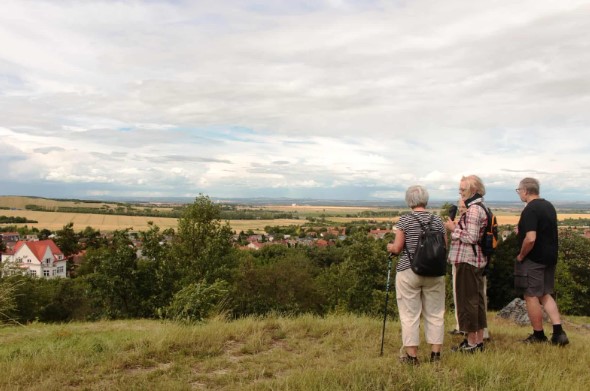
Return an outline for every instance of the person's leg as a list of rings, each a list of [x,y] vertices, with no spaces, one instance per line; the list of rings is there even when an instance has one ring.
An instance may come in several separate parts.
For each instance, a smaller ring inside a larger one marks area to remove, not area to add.
[[[561,324],[561,320],[559,311],[556,303],[552,295],[554,291],[554,286],[556,265],[551,266],[544,267],[544,285],[543,296],[540,297],[540,300],[552,323],[553,324]]]
[[[477,332],[479,331],[478,322],[478,310],[481,299],[479,295],[478,286],[478,281],[476,276],[477,268],[471,265],[464,263],[457,264],[457,306],[460,330],[467,333],[467,343],[472,346],[477,346]],[[464,343],[452,349],[456,351],[462,351]]]
[[[457,306],[457,302],[456,281],[456,266],[454,263],[452,266],[452,284],[453,292],[454,308],[455,326],[453,331],[460,331],[459,326],[458,313]]]
[[[486,316],[487,316],[488,305],[487,292],[487,277],[485,274],[483,277],[483,286],[484,300]],[[484,340],[488,340],[490,339],[489,332],[487,326],[483,329],[483,338]]]
[[[547,313],[553,325],[554,324],[561,324],[561,320],[559,311],[556,303],[554,299],[551,294],[546,294],[540,298],[540,302]]]
[[[445,302],[445,284],[444,277],[432,277],[428,278],[424,278],[424,284],[422,288],[422,304],[423,302],[422,314],[424,321],[424,328],[426,341],[431,345],[431,351],[437,353],[441,351],[442,346],[444,339],[444,324]]]
[[[527,281],[528,286],[524,292],[524,296],[527,308],[527,312],[534,332],[539,333],[543,331],[543,308],[540,300],[545,294],[544,280],[545,266],[531,261],[531,260],[525,258],[522,262],[522,266],[526,269]]]
[[[560,315],[557,304],[552,294],[554,290],[555,273],[556,265],[545,267],[544,288],[544,294],[540,299],[540,300],[552,323],[553,331],[551,339],[551,343],[555,345],[565,346],[565,345],[569,344],[569,340],[565,332],[562,327]]]
[[[524,296],[526,304],[528,314],[533,330],[538,331],[543,330],[543,316],[542,307],[540,301],[538,297]]]
[[[419,344],[419,329],[420,315],[422,306],[421,299],[421,291],[419,287],[416,287],[416,281],[419,277],[412,272],[410,268],[401,272],[396,273],[396,296],[402,332],[402,342],[408,355],[416,357]]]
[[[484,330],[487,326],[487,315],[486,294],[485,290],[486,288],[484,272],[483,268],[476,268],[474,272],[475,277],[476,281],[477,291],[477,295],[479,299],[477,307],[477,325],[478,329],[476,333],[476,343],[481,346],[483,346]]]

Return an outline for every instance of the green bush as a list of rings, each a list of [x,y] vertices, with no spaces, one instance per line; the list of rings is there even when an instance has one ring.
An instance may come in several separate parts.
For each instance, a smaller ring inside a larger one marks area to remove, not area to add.
[[[168,318],[180,321],[191,322],[204,320],[211,315],[214,311],[219,309],[220,304],[222,304],[229,290],[229,284],[224,281],[217,281],[212,284],[208,284],[203,281],[199,283],[192,283],[185,287],[175,294],[170,305],[165,309],[163,315]]]

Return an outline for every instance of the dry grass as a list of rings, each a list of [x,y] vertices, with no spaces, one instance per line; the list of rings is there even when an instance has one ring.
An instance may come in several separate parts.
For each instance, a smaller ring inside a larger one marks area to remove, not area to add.
[[[590,382],[588,367],[590,342],[588,329],[567,325],[571,344],[563,349],[548,345],[530,346],[517,342],[529,333],[529,328],[517,326],[490,314],[489,323],[492,338],[484,354],[464,355],[450,353],[450,346],[459,342],[461,338],[447,339],[443,348],[442,361],[434,365],[427,362],[429,348],[422,342],[419,354],[422,365],[411,367],[400,364],[397,359],[400,342],[399,322],[391,321],[387,323],[384,356],[379,356],[382,319],[341,315],[322,318],[312,316],[248,318],[230,322],[215,318],[203,324],[189,325],[157,321],[139,320],[53,325],[36,324],[0,328],[0,390],[256,390],[457,390],[461,391],[482,390],[502,391],[507,390],[585,390]]]

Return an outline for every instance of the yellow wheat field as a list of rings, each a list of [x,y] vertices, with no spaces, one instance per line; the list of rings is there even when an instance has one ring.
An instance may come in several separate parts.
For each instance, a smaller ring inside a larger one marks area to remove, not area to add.
[[[170,228],[177,229],[178,219],[174,218],[94,214],[32,211],[24,210],[0,210],[0,215],[16,217],[25,217],[38,223],[18,224],[40,229],[59,230],[69,223],[73,223],[75,231],[82,230],[88,226],[101,231],[111,231],[129,228],[136,231],[146,231],[149,227],[148,222],[152,222],[163,230]],[[325,213],[326,219],[339,224],[355,221],[366,220],[370,218],[344,217],[338,217],[333,215],[353,214],[366,210],[379,210],[378,208],[362,207],[327,206],[313,206],[295,205],[293,206],[266,206],[266,208],[288,212],[298,211],[301,219],[249,220],[230,220],[230,227],[237,232],[251,230],[258,233],[264,232],[264,227],[271,226],[303,225],[308,222],[304,216],[308,214],[317,216],[318,213]],[[497,217],[499,225],[517,225],[519,217],[518,213],[506,212],[498,212]],[[558,220],[569,218],[589,218],[590,214],[558,214]],[[383,223],[397,222],[398,218],[384,217],[371,217],[369,220]],[[54,205],[47,199],[47,205],[42,205],[39,199],[23,200],[22,207],[34,200],[36,205],[48,207]],[[11,224],[0,224],[0,226],[13,225]],[[91,205],[84,203],[85,207]],[[12,207],[18,207],[12,203]]]

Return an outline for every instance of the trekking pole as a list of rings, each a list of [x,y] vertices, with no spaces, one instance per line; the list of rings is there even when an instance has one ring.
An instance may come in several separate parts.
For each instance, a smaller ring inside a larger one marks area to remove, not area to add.
[[[386,294],[384,310],[384,315],[382,332],[382,336],[381,347],[380,356],[383,356],[384,340],[385,328],[387,316],[388,299],[389,295],[390,277],[391,270],[392,266],[392,260],[394,255],[390,253],[388,256],[388,270],[387,275],[386,290]]]

